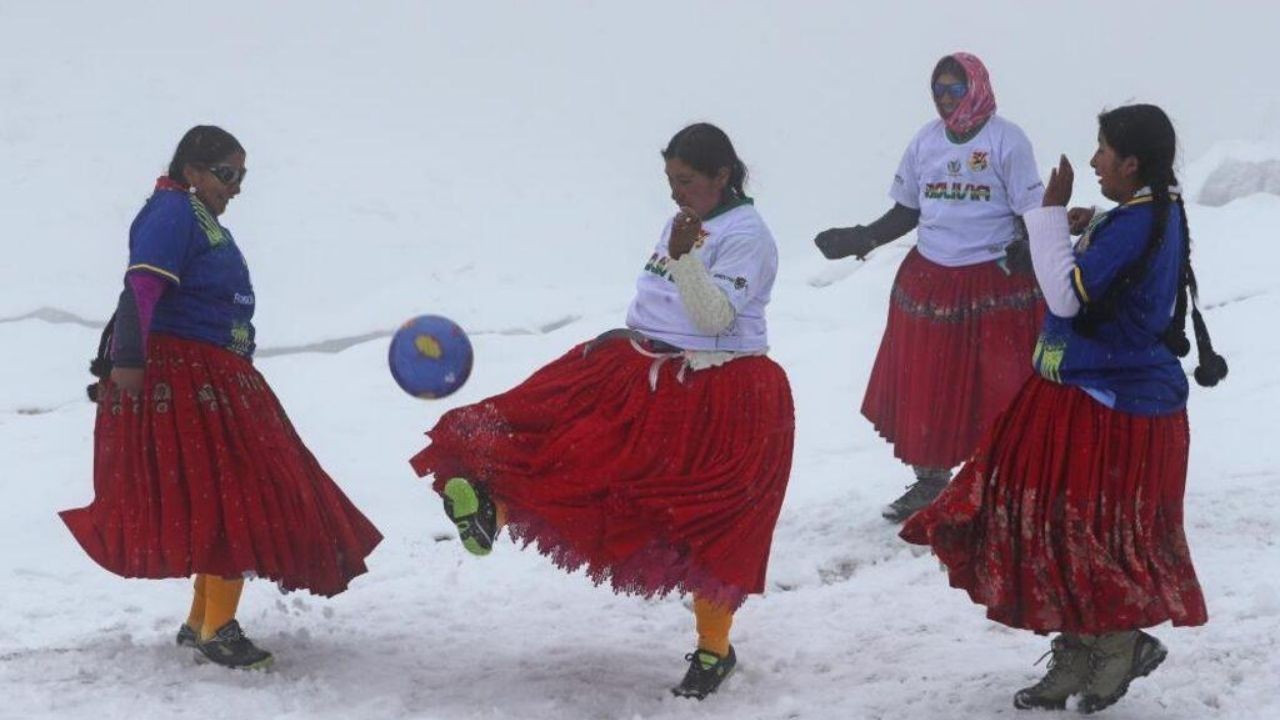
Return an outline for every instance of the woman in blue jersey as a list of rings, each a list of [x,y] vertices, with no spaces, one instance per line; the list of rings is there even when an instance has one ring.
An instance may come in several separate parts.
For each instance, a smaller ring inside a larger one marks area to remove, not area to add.
[[[194,648],[200,657],[227,667],[258,668],[270,664],[273,656],[246,638],[235,617],[245,577],[258,576],[276,581],[284,589],[305,588],[319,595],[334,596],[366,569],[364,560],[382,538],[374,526],[357,510],[304,446],[267,383],[253,366],[255,296],[247,264],[231,232],[217,220],[240,191],[246,173],[244,149],[231,134],[214,126],[197,126],[183,135],[170,164],[129,229],[129,261],[117,310],[94,371],[106,376],[97,390],[98,409],[94,435],[94,501],[86,507],[62,512],[62,518],[88,555],[105,569],[128,578],[195,578],[191,610],[177,635],[177,644]]]
[[[1170,620],[1174,625],[1202,625],[1208,617],[1183,530],[1183,502],[1189,442],[1186,406],[1188,383],[1177,358],[1190,350],[1184,328],[1189,296],[1200,360],[1194,376],[1201,385],[1212,386],[1226,376],[1226,362],[1213,351],[1205,324],[1195,304],[1196,284],[1190,261],[1190,231],[1173,170],[1176,137],[1168,117],[1156,106],[1134,104],[1099,116],[1098,149],[1092,161],[1103,194],[1118,206],[1094,220],[1082,239],[1072,247],[1066,206],[1074,177],[1065,156],[1046,187],[1042,208],[1026,213],[1033,264],[1049,309],[1034,356],[1036,371],[948,489],[908,521],[901,535],[910,542],[930,545],[949,570],[951,585],[964,589],[997,622],[1042,633],[1057,632],[1047,676],[1014,696],[1016,707],[1060,708],[1075,694],[1084,713],[1098,711],[1123,697],[1131,681],[1152,672],[1168,654],[1162,643],[1141,630]]]

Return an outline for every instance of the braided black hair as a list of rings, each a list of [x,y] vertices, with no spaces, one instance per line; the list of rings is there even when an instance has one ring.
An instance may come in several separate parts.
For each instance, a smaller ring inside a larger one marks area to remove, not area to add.
[[[746,167],[737,154],[727,134],[716,126],[709,123],[697,123],[685,127],[674,135],[661,153],[664,160],[679,159],[701,174],[714,178],[721,168],[729,168],[729,176],[726,188],[732,198],[745,198]]]
[[[1101,324],[1115,317],[1120,299],[1131,288],[1140,283],[1164,242],[1173,199],[1169,190],[1178,184],[1173,168],[1176,151],[1176,133],[1167,115],[1158,106],[1141,104],[1118,108],[1098,115],[1100,134],[1119,157],[1137,158],[1139,180],[1152,190],[1153,221],[1150,235],[1140,257],[1120,272],[1116,279],[1098,300],[1083,307],[1072,323],[1076,332],[1086,337],[1093,337]],[[1164,343],[1176,356],[1185,357],[1191,349],[1184,330],[1189,296],[1198,355],[1198,365],[1194,374],[1197,383],[1206,387],[1215,385],[1225,377],[1228,369],[1224,358],[1214,352],[1207,327],[1198,308],[1198,290],[1190,258],[1191,238],[1183,199],[1179,196],[1176,201],[1183,244],[1173,318],[1161,337]]]

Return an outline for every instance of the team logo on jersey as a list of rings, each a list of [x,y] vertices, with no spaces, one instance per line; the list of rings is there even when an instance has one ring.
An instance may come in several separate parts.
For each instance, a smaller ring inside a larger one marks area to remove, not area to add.
[[[952,176],[958,176],[961,171],[961,162],[958,160],[948,161],[947,170],[948,174]]]
[[[735,290],[740,291],[745,290],[748,285],[748,280],[742,276],[737,276],[735,277],[717,273],[712,276],[719,280],[725,281],[731,284]]]
[[[670,258],[655,252],[645,265],[644,270],[674,283],[674,281],[667,266]]]
[[[986,170],[989,165],[989,151],[981,150],[974,150],[971,155],[968,162],[969,168],[974,172],[980,172]]]

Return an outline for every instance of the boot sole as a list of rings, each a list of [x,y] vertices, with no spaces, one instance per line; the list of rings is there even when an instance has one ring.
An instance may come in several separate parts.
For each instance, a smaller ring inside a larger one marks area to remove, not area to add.
[[[274,656],[271,655],[259,661],[245,665],[234,666],[217,663],[212,660],[196,648],[194,654],[194,660],[197,665],[214,665],[226,668],[232,670],[245,670],[268,671],[274,666]]]
[[[1066,699],[1058,701],[1026,702],[1022,700],[1018,694],[1015,694],[1013,704],[1016,709],[1023,710],[1063,710],[1066,706]]]
[[[1133,673],[1121,686],[1116,694],[1108,698],[1092,697],[1082,698],[1078,710],[1083,714],[1091,714],[1109,707],[1117,702],[1126,695],[1132,681],[1147,676],[1161,665],[1166,658],[1168,653],[1167,648],[1155,638],[1150,639],[1156,645],[1147,658],[1134,668]]]
[[[465,549],[470,553],[477,556],[484,556],[490,554],[492,548],[481,543],[471,532],[473,520],[480,509],[480,499],[471,483],[464,478],[451,478],[445,485],[443,493],[446,513],[459,531],[459,536]]]
[[[702,700],[711,695],[716,694],[735,673],[737,667],[736,665],[725,674],[717,685],[715,689],[705,694],[700,694],[689,692],[683,692],[678,688],[672,688],[671,692],[675,696],[680,698]]]

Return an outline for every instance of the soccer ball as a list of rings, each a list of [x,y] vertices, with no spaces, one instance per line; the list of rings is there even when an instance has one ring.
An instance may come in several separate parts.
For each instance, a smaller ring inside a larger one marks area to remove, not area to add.
[[[389,348],[388,362],[391,373],[397,384],[406,392],[418,398],[429,399],[443,398],[457,391],[468,379],[473,365],[473,350],[467,335],[457,324],[442,316],[422,315],[405,322],[394,334]]]

